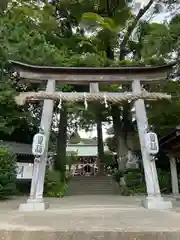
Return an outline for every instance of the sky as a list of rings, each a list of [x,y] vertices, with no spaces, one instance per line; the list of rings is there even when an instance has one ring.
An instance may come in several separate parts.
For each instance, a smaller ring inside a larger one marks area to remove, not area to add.
[[[166,9],[163,10],[165,11],[161,13],[156,15],[151,21],[154,22],[161,23],[165,20],[169,20],[169,12],[166,11]],[[86,132],[83,130],[80,131],[79,134],[81,138],[90,138],[97,137],[97,136],[96,125],[93,130],[94,131]],[[109,123],[107,126],[107,124],[103,126],[103,137],[104,141],[109,135],[106,133],[106,129],[111,127],[112,125],[113,124],[109,125]],[[136,2],[143,4],[141,5],[143,8],[143,5],[148,3],[150,1],[148,0],[136,0]]]

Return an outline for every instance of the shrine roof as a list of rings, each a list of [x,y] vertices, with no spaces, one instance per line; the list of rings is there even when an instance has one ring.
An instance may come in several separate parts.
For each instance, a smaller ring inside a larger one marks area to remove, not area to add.
[[[17,142],[6,141],[0,140],[0,147],[5,147],[9,149],[9,150],[15,154],[20,155],[32,155],[32,144],[21,143]],[[68,147],[76,147],[74,148],[83,147],[95,147],[95,149],[97,144],[91,143],[80,143],[78,144],[68,144],[67,147],[67,152],[68,150],[69,152]],[[54,155],[54,153],[53,152],[49,152],[48,155]],[[107,144],[103,145],[106,146],[106,145]]]
[[[10,60],[9,61],[15,69],[30,71],[34,72],[35,71],[46,73],[52,72],[53,73],[63,73],[76,74],[74,73],[83,74],[102,74],[121,73],[142,73],[162,71],[167,71],[172,69],[172,67],[177,63],[173,62],[169,64],[158,66],[130,66],[112,67],[60,67],[48,66],[32,65],[16,61]]]
[[[20,143],[16,142],[4,141],[0,141],[0,147],[6,147],[12,152],[15,154],[22,155],[32,155],[32,148],[31,144]]]
[[[176,128],[172,130],[169,134],[164,137],[160,139],[159,144],[161,149],[166,152],[168,153],[172,153],[177,154],[175,153],[180,153],[180,126],[177,126]]]

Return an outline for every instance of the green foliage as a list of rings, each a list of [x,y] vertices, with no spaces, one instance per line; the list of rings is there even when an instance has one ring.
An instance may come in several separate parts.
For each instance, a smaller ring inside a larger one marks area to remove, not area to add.
[[[154,23],[142,22],[139,27],[139,33],[140,44],[138,44],[139,49],[141,58],[148,64],[163,64],[168,61],[176,60],[177,62],[173,76],[174,78],[179,79],[179,71],[180,67],[179,60],[180,53],[179,42],[180,38],[179,34],[180,28],[180,15],[176,14],[169,23],[163,24]],[[149,105],[148,110],[148,115],[150,124],[154,127],[155,131],[161,136],[168,134],[170,129],[174,128],[177,124],[178,126],[180,121],[179,108],[179,99],[180,92],[179,81],[169,81],[157,85],[151,86],[148,90],[152,91],[169,93],[173,96],[178,96],[178,98],[174,99],[170,102],[164,101],[157,101]]]
[[[31,187],[31,181],[24,181],[20,180],[18,181],[17,179],[16,184],[16,196],[29,196],[30,191]]]
[[[0,1],[0,13],[1,13],[5,10],[6,10],[9,0],[2,0],[4,1]]]
[[[125,174],[129,174],[127,173],[131,174],[135,174],[139,175],[139,178],[142,174],[142,173],[140,169],[138,168],[129,168],[125,170]]]
[[[88,27],[94,24],[97,28],[98,26],[102,28],[113,32],[114,30],[114,32],[118,32],[119,30],[119,26],[115,24],[115,21],[114,23],[113,19],[105,17],[104,18],[99,15],[95,13],[90,12],[88,13],[84,13],[82,17],[82,21],[85,22],[87,22]]]
[[[1,147],[0,150],[0,199],[4,199],[9,197],[16,193],[16,189],[16,156],[10,152],[9,151],[7,148],[3,147]]]
[[[105,152],[102,160],[106,167],[107,166],[111,166],[109,165],[113,164],[114,160],[114,155],[110,152]]]
[[[73,164],[77,163],[78,159],[78,153],[77,152],[73,152],[68,156],[66,156],[66,164],[67,164],[69,168],[69,172],[70,171]]]
[[[12,3],[7,12],[1,13],[0,24],[0,65],[1,69],[0,98],[0,131],[10,134],[25,121],[33,125],[35,122],[33,117],[36,110],[31,106],[31,113],[28,114],[29,108],[18,108],[14,103],[13,98],[16,93],[15,88],[17,78],[8,81],[9,75],[4,76],[8,71],[9,66],[7,60],[13,59],[33,64],[60,66],[90,66],[95,67],[152,64],[159,64],[171,59],[174,52],[177,54],[177,60],[180,54],[179,47],[179,43],[180,19],[178,13],[169,23],[165,24],[150,23],[141,19],[129,31],[129,26],[135,21],[136,17],[132,12],[128,5],[129,1],[121,1],[111,0],[107,1],[99,0],[84,0],[78,1],[74,0],[48,1],[43,1],[43,5],[37,4],[37,1],[28,1],[17,0]],[[166,103],[156,104],[157,108],[152,104],[149,108],[150,123],[157,126],[158,133],[163,126],[177,125],[180,121],[179,110],[179,101],[173,101],[173,104]],[[77,122],[79,126],[87,129],[96,123],[96,115],[93,110],[95,105],[92,104],[85,112],[81,104],[76,107],[71,108],[72,121],[68,123],[71,127],[74,118],[78,118]],[[102,112],[102,121],[107,121],[109,117],[110,113],[102,107],[97,110]],[[118,85],[111,85],[102,88],[101,90],[112,91],[121,91]],[[80,91],[81,87],[68,86],[64,85],[62,91]],[[158,86],[157,91],[173,92],[172,87],[169,82],[164,89]],[[112,151],[116,150],[115,138],[108,140]],[[119,49],[124,51],[122,59],[128,59],[120,62],[115,60],[119,58]],[[7,5],[7,0],[0,4],[0,10],[6,9]],[[16,91],[20,91],[28,90],[22,88],[16,87]],[[178,85],[174,93],[179,94],[179,89]],[[124,38],[126,44],[120,49]],[[136,39],[132,38],[132,31]],[[39,106],[38,117],[41,111]],[[175,72],[179,77],[179,71]],[[90,32],[86,31],[87,27]],[[121,115],[120,119],[122,119],[122,110]],[[166,113],[164,110],[166,105]]]
[[[126,196],[133,195],[146,194],[146,187],[144,175],[139,169],[129,169],[126,171],[125,178],[126,186],[120,187],[120,191],[122,195]],[[158,176],[161,193],[166,194],[170,194],[171,192],[171,177],[169,172],[163,171],[160,169],[158,169]]]
[[[167,26],[163,24],[160,24],[154,23],[149,26],[149,30],[148,35],[145,36],[144,41],[144,48],[142,49],[142,53],[143,57],[147,58],[148,57],[159,56],[157,57],[161,56],[162,53],[168,53],[171,49],[171,36]],[[165,54],[164,56],[166,56]]]
[[[77,131],[74,131],[71,135],[69,141],[69,143],[73,144],[77,144],[81,142],[81,139]]]
[[[120,183],[120,179],[124,176],[124,172],[118,170],[114,172],[116,173],[113,174],[113,179],[118,183]]]
[[[16,88],[12,81],[8,79],[8,76],[3,76],[0,80],[0,132],[9,135],[11,135],[15,130],[16,129],[20,128],[22,130],[26,124],[27,128],[32,123],[31,118],[32,120],[31,115],[29,112],[25,111],[25,107],[21,107],[17,106],[14,100],[14,98],[16,94]],[[25,121],[29,118],[29,122]]]
[[[172,192],[171,181],[171,177],[170,172],[163,171],[160,169],[158,169],[158,175],[159,183],[161,191],[161,193],[168,194],[170,194]]]
[[[44,192],[45,196],[50,197],[63,197],[65,194],[67,189],[67,185],[64,181],[63,184],[60,180],[60,173],[58,171],[52,170],[47,169],[45,179]]]
[[[142,194],[143,196],[146,192],[146,188],[145,184],[140,185],[136,186],[136,188],[133,188],[133,189],[126,186],[121,187],[120,192],[123,196],[127,196],[140,195]]]
[[[21,108],[16,105],[14,101],[14,96],[17,94],[16,91],[23,91],[28,90],[27,86],[17,81],[17,77],[9,76],[9,67],[8,60],[13,59],[26,62],[28,63],[52,65],[65,65],[66,60],[69,56],[66,50],[62,49],[60,50],[47,39],[47,34],[51,35],[53,30],[54,32],[57,27],[57,23],[50,10],[47,7],[43,9],[34,2],[32,1],[21,1],[20,5],[17,0],[7,12],[2,15],[0,19],[0,132],[11,135],[17,128],[22,128],[26,122],[28,127],[38,123],[37,116],[38,109],[36,104],[36,111],[31,105],[31,111],[29,111],[29,106],[21,107]],[[33,87],[31,90],[38,90]]]
[[[130,188],[134,189],[135,188],[139,185],[141,185],[143,181],[143,176],[142,172],[138,169],[128,169],[128,171],[126,175],[125,174],[126,184],[128,188]]]
[[[124,175],[126,184],[125,186],[121,186],[120,189],[121,194],[125,196],[127,196],[139,194],[145,194],[146,192],[146,185],[145,185],[143,173],[139,170],[141,169],[127,169],[127,170]]]
[[[116,152],[116,140],[115,136],[111,137],[108,137],[106,140],[106,144],[107,142],[108,148],[109,148],[111,152]]]
[[[168,134],[170,129],[174,128],[175,126],[179,125],[180,117],[180,110],[179,112],[180,102],[178,98],[174,99],[170,102],[164,101],[160,101],[155,103],[151,103],[151,104],[148,109],[148,113],[149,123],[154,126],[155,129],[157,133],[161,136]],[[161,85],[161,86],[153,90],[155,91],[159,91],[168,93],[172,95],[173,96],[179,96],[180,90],[180,85],[178,81],[169,81],[167,82]]]

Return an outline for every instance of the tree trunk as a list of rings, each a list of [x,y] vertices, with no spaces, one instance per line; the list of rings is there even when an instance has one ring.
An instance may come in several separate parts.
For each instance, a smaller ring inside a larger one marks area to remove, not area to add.
[[[104,165],[102,163],[104,156],[104,148],[103,139],[102,128],[101,113],[99,107],[99,105],[98,104],[95,110],[95,114],[97,115],[96,124],[97,122],[97,130],[98,146],[98,175],[103,175],[104,173]],[[99,91],[99,84],[97,83],[90,83],[90,92],[93,93],[98,93]]]
[[[1,0],[0,3],[0,13],[1,13],[6,10],[9,2],[9,0]]]
[[[117,158],[119,169],[119,170],[123,171],[125,169],[127,161],[128,149],[126,141],[125,135],[122,130],[121,125],[120,114],[120,110],[116,107],[118,106],[112,106],[111,111],[112,116],[113,120],[113,124],[114,132],[116,140]]]
[[[125,35],[124,36],[124,37],[120,45],[120,49],[119,60],[121,61],[125,59],[126,51],[126,46],[129,40],[132,33],[136,27],[139,21],[143,16],[150,8],[153,5],[154,1],[155,0],[150,0],[147,4],[147,6],[146,4],[142,10],[141,8],[131,24],[128,27]]]
[[[97,119],[97,130],[98,146],[98,175],[104,175],[104,166],[103,162],[104,158],[104,149],[103,136],[102,129],[101,114],[99,114],[99,117]]]
[[[57,143],[57,154],[55,164],[55,168],[60,171],[61,175],[61,180],[63,181],[65,180],[66,164],[66,152],[67,134],[67,108],[65,105],[60,111],[60,118],[58,130]]]

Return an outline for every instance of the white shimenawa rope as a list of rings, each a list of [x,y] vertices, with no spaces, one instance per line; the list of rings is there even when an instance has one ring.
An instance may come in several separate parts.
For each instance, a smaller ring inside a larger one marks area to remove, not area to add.
[[[86,94],[84,91],[84,102],[85,110],[87,110],[88,106]]]
[[[60,92],[59,99],[59,103],[58,108],[61,109],[62,107],[62,96]]]
[[[107,97],[105,93],[104,94],[104,100],[105,108],[108,108]]]

